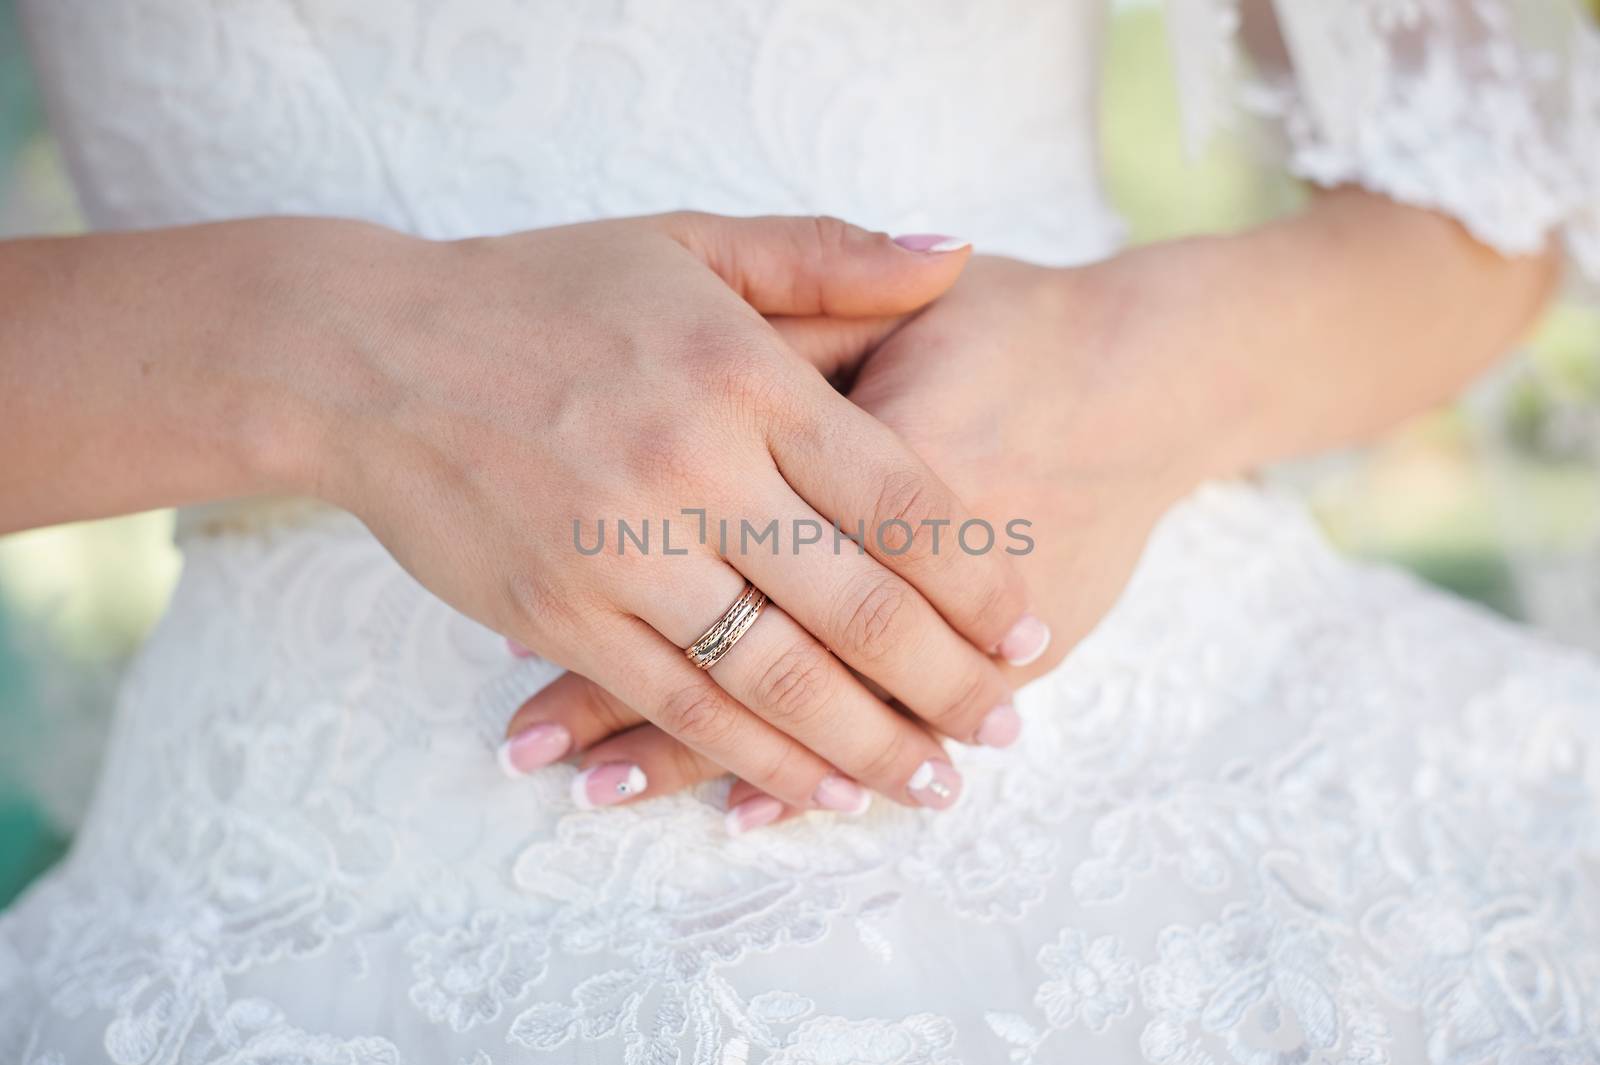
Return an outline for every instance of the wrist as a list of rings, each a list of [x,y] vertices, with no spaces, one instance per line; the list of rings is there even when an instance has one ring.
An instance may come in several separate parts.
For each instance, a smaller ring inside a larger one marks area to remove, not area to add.
[[[1062,272],[1075,315],[1093,314],[1090,342],[1098,351],[1099,382],[1084,391],[1093,395],[1092,404],[1106,408],[1126,424],[1100,431],[1143,441],[1139,462],[1181,495],[1205,480],[1233,475],[1249,467],[1256,441],[1252,403],[1221,354],[1238,343],[1230,338],[1233,254],[1227,238],[1197,237],[1131,248],[1101,263]]]
[[[252,388],[240,435],[242,458],[267,493],[308,496],[348,509],[352,442],[362,435],[357,426],[380,400],[381,380],[367,354],[388,347],[384,335],[392,329],[405,251],[427,243],[370,223],[339,219],[274,218],[244,224],[254,228],[240,244],[240,275],[232,283],[244,294],[244,307],[232,317],[242,357],[252,364],[246,375]]]

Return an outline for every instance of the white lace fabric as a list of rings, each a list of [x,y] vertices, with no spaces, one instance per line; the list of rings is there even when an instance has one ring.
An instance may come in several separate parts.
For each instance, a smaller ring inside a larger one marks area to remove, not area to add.
[[[1176,1065],[1592,1065],[1600,1054],[1600,666],[1394,575],[1340,561],[1295,506],[1237,485],[1205,489],[1167,516],[1119,607],[1061,668],[1018,695],[1025,737],[1012,751],[955,750],[968,786],[955,810],[933,815],[881,802],[857,821],[822,815],[730,840],[715,787],[620,809],[579,811],[567,799],[570,767],[507,781],[492,756],[509,714],[556,671],[545,662],[511,660],[493,634],[455,614],[411,580],[352,517],[294,506],[192,515],[180,533],[186,564],[176,598],[123,687],[95,804],[67,860],[0,917],[0,1061],[22,1065],[616,1065],[1053,1065],[1066,1061]],[[94,223],[122,227],[287,211],[366,216],[439,238],[684,206],[724,211],[829,211],[886,229],[955,231],[992,250],[1063,263],[1106,253],[1119,231],[1094,174],[1094,72],[1102,10],[1068,0],[753,0],[462,0],[226,0],[31,0],[24,13],[53,118]]]
[[[1293,507],[1235,487],[1210,489],[1166,520],[1122,605],[1065,667],[1021,694],[1027,739],[1016,751],[959,751],[969,790],[955,810],[938,815],[880,804],[858,821],[823,816],[730,841],[713,788],[620,810],[579,811],[567,800],[568,768],[513,782],[493,771],[493,745],[516,702],[551,677],[551,666],[508,659],[496,638],[422,591],[352,519],[190,541],[177,600],[126,684],[101,797],[71,860],[0,921],[0,1054],[24,1065],[88,1062],[767,1062],[785,1065],[947,1065],[954,1062],[1587,1062],[1600,1059],[1600,881],[1600,668],[1392,575],[1338,560]]]
[[[1585,291],[1600,292],[1600,34],[1573,0],[1166,0],[1189,142],[1196,148],[1235,113],[1269,117],[1282,135],[1286,164],[1296,175],[1324,186],[1355,184],[1457,217],[1479,240],[1507,254],[1529,254],[1560,240]]]

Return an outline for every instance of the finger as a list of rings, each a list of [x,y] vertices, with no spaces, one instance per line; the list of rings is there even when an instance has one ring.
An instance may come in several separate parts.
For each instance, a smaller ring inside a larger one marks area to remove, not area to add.
[[[682,745],[587,678],[568,671],[523,704],[508,728],[508,740],[501,746],[500,763],[509,776],[524,776],[580,750],[586,753],[582,765],[635,764],[644,772],[652,797],[670,794],[725,775],[727,771]],[[733,814],[731,800],[728,829],[733,835],[805,812],[772,799],[767,803],[755,803]],[[842,778],[823,782],[821,808],[859,814],[867,808],[869,795]],[[744,781],[734,781],[742,799],[766,795]]]
[[[691,211],[657,216],[653,221],[695,254],[760,313],[774,315],[873,317],[908,313],[936,299],[953,285],[971,254],[969,243],[953,238],[925,234],[894,238],[828,217],[767,217],[736,219]]]
[[[815,380],[810,389],[816,398],[806,417],[773,419],[766,423],[772,455],[787,482],[813,510],[860,534],[865,551],[917,589],[957,631],[976,647],[1020,666],[1042,655],[1049,640],[1049,629],[1026,609],[1026,590],[1020,574],[1004,550],[1003,531],[971,514],[954,494],[890,428]]]
[[[830,379],[841,373],[852,369],[868,354],[884,343],[907,320],[905,316],[854,319],[818,317],[773,317],[768,320],[787,346],[804,361]]]
[[[649,775],[652,796],[690,787],[724,774],[714,766],[690,752],[674,739],[652,725],[644,725],[619,735],[605,744],[604,749],[595,753],[598,765],[637,764]],[[725,805],[724,825],[729,835],[734,836],[799,817],[808,811],[787,804],[744,781],[734,779]],[[665,789],[657,790],[657,780],[665,782]]]
[[[961,780],[939,743],[924,728],[876,698],[814,636],[799,625],[777,603],[769,602],[751,627],[709,672],[730,696],[838,769],[835,779],[814,781],[809,805],[860,812],[866,808],[867,796],[856,781],[902,803],[944,808],[956,800]],[[704,567],[672,567],[669,582],[631,609],[675,644],[690,645],[740,596],[746,579],[724,563],[710,559]],[[938,782],[940,787],[914,786],[916,781]],[[761,782],[738,772],[757,786]]]
[[[755,505],[777,523],[777,554],[741,534],[725,545],[731,563],[775,600],[782,602],[791,616],[842,661],[879,685],[920,719],[946,735],[965,743],[1006,746],[1016,740],[1021,724],[1011,704],[1011,690],[996,663],[955,630],[911,584],[842,537],[786,485],[774,478]],[[815,748],[850,773],[856,766],[835,748]],[[871,694],[851,676],[852,686],[871,699]],[[921,762],[902,762],[898,768],[915,770]],[[880,778],[862,778],[876,788]],[[886,742],[874,734],[873,744]]]
[[[691,664],[680,650],[638,617],[620,617],[598,629],[578,651],[573,666],[698,755],[755,784],[790,805],[810,807],[819,782],[836,773],[832,765],[737,702],[705,672]],[[574,799],[581,804],[608,805],[655,793],[643,767],[635,762],[597,762],[594,747],[581,759],[585,770],[575,784]]]
[[[648,778],[650,795],[656,796],[691,787],[726,774],[708,760],[691,751],[674,738],[652,725],[644,725],[610,738],[585,757],[585,763],[593,761],[596,771],[583,784],[586,798],[594,781],[600,781],[603,788],[609,781],[604,767],[637,765]],[[740,781],[734,784],[749,791],[738,805],[729,804],[725,825],[729,835],[737,835],[805,812]]]
[[[744,781],[734,780],[725,803],[726,814],[725,823],[731,835],[739,835],[757,828],[790,820],[806,812],[784,804]]]
[[[567,671],[523,703],[510,721],[498,753],[499,763],[508,776],[524,776],[593,746],[611,736],[644,723],[644,717],[583,675]]]
[[[572,798],[577,805],[586,809],[619,804],[645,797],[663,797],[726,775],[726,771],[713,760],[685,745],[656,726],[646,723],[608,737],[584,753],[579,762],[580,771],[572,785]]]

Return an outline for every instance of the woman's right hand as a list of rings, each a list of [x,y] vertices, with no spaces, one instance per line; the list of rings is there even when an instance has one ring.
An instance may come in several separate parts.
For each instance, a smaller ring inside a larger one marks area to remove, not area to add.
[[[962,270],[965,250],[929,251],[823,218],[732,220],[679,213],[439,244],[350,223],[312,259],[318,268],[281,280],[296,301],[292,334],[275,340],[313,355],[296,385],[307,431],[284,465],[296,486],[357,514],[416,579],[458,609],[597,684],[710,762],[797,808],[860,809],[866,798],[857,781],[901,801],[941,807],[954,800],[960,783],[932,732],[972,743],[995,714],[1013,722],[1008,687],[990,654],[1026,618],[1023,585],[1004,554],[935,550],[925,534],[901,543],[869,533],[890,521],[962,523],[968,516],[955,496],[893,433],[845,399],[784,345],[762,315],[881,317],[907,313],[940,295]],[[626,733],[588,751],[574,797],[607,805],[706,775],[673,744],[632,745]],[[773,599],[749,633],[712,670],[701,672],[680,651],[723,614],[748,580]],[[702,509],[709,524],[778,521],[781,547],[694,542],[698,521],[683,511]],[[591,545],[597,520],[615,530],[617,519],[652,525],[651,551],[579,553],[574,522]],[[511,767],[524,770],[562,757],[590,740],[558,726],[509,751]],[[832,523],[851,530],[864,520],[868,552],[834,551]],[[815,545],[797,545],[789,532],[808,520],[826,531]],[[914,722],[868,690],[852,669],[916,714]],[[672,555],[659,543],[662,520],[672,521]]]

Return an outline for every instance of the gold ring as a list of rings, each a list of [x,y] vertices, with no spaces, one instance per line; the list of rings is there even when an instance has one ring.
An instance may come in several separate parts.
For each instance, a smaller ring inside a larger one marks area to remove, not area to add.
[[[753,624],[767,601],[767,596],[748,581],[741,594],[720,618],[713,624],[684,652],[687,658],[700,669],[710,669],[737,643]]]

